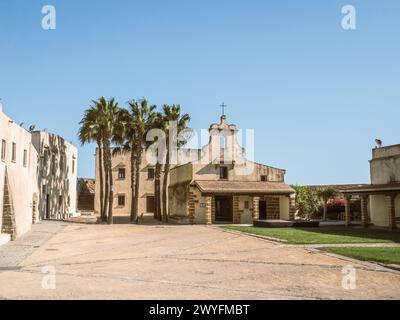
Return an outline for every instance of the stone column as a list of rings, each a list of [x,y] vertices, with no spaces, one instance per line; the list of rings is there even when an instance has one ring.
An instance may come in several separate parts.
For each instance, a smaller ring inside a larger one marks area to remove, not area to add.
[[[259,205],[260,197],[253,197],[253,221],[258,220],[259,220]]]
[[[239,196],[233,196],[233,223],[236,224],[240,224],[240,215],[239,200]]]
[[[14,209],[12,196],[9,189],[9,183],[7,169],[6,167],[5,176],[4,188],[3,199],[3,212],[1,229],[0,233],[4,233],[9,234],[12,241],[15,241],[17,235],[16,230],[16,226],[15,213]]]
[[[211,211],[212,221],[213,225],[215,223],[215,219],[216,209],[215,197],[213,195],[211,203]]]
[[[394,194],[389,196],[389,228],[392,230],[396,230],[397,228],[396,219],[396,215],[395,200],[397,195]]]
[[[365,195],[361,197],[361,212],[362,224],[364,228],[367,228],[369,226],[370,222],[369,215],[368,204],[369,196],[368,196]]]
[[[189,194],[187,206],[187,209],[189,217],[189,223],[191,224],[195,224],[195,207],[194,198],[194,194],[193,190],[189,189]]]
[[[345,223],[346,227],[349,227],[351,224],[351,213],[350,202],[351,196],[345,196]]]
[[[294,194],[288,196],[289,202],[289,219],[290,221],[294,221],[295,220],[296,208],[296,199]]]
[[[207,225],[211,225],[212,223],[212,198],[211,196],[207,196],[206,198],[205,196],[206,210],[206,223]]]

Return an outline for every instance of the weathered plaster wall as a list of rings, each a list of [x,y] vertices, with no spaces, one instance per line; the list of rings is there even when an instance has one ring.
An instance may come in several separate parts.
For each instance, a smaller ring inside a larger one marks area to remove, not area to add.
[[[2,139],[6,141],[6,148],[5,159],[0,161],[0,208],[2,208],[0,212],[0,228],[2,227],[3,203],[5,176],[6,169],[7,170],[9,189],[15,217],[16,237],[18,237],[30,230],[33,219],[33,202],[34,194],[37,193],[36,175],[37,163],[37,154],[31,143],[31,137],[30,133],[21,127],[8,117],[4,113],[0,111],[0,151]],[[16,144],[16,160],[12,162],[12,143]],[[25,167],[23,162],[24,150],[27,152],[27,162]]]
[[[281,169],[275,168],[260,164],[254,163],[247,161],[245,165],[249,169],[243,171],[243,166],[231,165],[226,165],[228,168],[228,181],[261,181],[261,176],[267,176],[269,182],[283,182],[284,180],[285,171]],[[220,180],[219,171],[220,165],[216,164],[205,164],[201,162],[192,163],[193,172],[192,177],[193,180],[210,180],[215,181]],[[179,167],[174,170],[177,179],[187,179],[191,174],[182,171],[191,170],[187,165],[183,167]],[[246,175],[241,173],[246,172]]]
[[[169,188],[169,211],[171,216],[187,217],[189,213],[187,209],[188,209],[189,189],[189,185],[187,184],[180,184]]]
[[[374,195],[370,197],[370,201],[369,203],[370,207],[371,223],[376,226],[383,227],[389,227],[389,198],[383,195]],[[396,217],[400,217],[400,195],[398,195],[395,202],[396,210]]]
[[[373,149],[373,158],[370,162],[371,178],[371,183],[374,184],[400,183],[400,145],[395,145],[381,148],[377,148]]]
[[[113,211],[113,216],[129,216],[131,213],[131,203],[132,199],[131,194],[132,194],[131,187],[131,176],[130,153],[125,154],[120,154],[112,156],[112,169],[114,188]],[[140,184],[139,207],[139,214],[144,214],[147,210],[147,196],[154,196],[154,179],[148,179],[148,168],[154,168],[148,164],[146,157],[142,157],[142,162],[140,168]],[[95,196],[95,210],[96,214],[100,214],[100,175],[98,159],[98,148],[96,151],[96,173]],[[125,195],[125,206],[118,206],[118,195]],[[118,174],[119,168],[125,168],[125,179],[119,179]]]
[[[240,196],[239,199],[239,210],[241,211],[240,214],[240,219],[239,223],[246,224],[251,224],[253,221],[253,216],[252,218],[253,212],[252,213],[253,205],[253,198],[250,196]],[[245,202],[248,202],[248,208],[245,208]]]
[[[281,196],[279,197],[280,205],[280,219],[285,220],[289,220],[291,219],[290,214],[290,207],[289,209],[290,202],[290,198],[286,196]]]
[[[32,132],[32,139],[33,145],[39,156],[37,172],[38,181],[37,186],[39,193],[39,213],[42,218],[46,218],[47,206],[47,197],[49,197],[49,206],[50,218],[58,219],[63,218],[65,214],[77,216],[77,179],[78,151],[76,147],[61,137],[47,132]]]

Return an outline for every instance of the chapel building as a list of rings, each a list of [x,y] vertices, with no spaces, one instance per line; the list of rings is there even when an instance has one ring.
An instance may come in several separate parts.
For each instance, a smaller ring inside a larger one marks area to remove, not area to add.
[[[240,146],[237,139],[238,130],[236,126],[227,123],[226,115],[222,115],[219,124],[212,124],[209,129],[210,142],[201,149],[180,149],[177,153],[177,158],[171,169],[168,181],[168,210],[170,221],[182,224],[246,223],[251,223],[255,220],[274,220],[278,219],[293,220],[295,213],[295,190],[285,183],[285,170],[256,163],[245,158],[245,149]],[[130,154],[117,154],[112,156],[112,169],[114,181],[114,216],[129,216],[131,208]],[[147,157],[143,155],[140,170],[139,216],[154,214],[154,186],[155,170],[154,165],[148,162]],[[96,167],[95,213],[99,214],[100,204],[99,163]]]

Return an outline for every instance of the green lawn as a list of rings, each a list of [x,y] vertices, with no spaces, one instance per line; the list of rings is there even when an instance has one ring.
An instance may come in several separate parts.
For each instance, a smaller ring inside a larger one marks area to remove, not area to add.
[[[285,240],[290,244],[335,244],[368,243],[381,243],[400,242],[400,232],[395,232],[355,228],[324,228],[265,228],[233,226],[227,226],[222,228],[258,235]]]
[[[329,248],[322,248],[324,251],[346,256],[357,259],[365,261],[371,261],[380,262],[388,264],[396,264],[400,265],[400,247],[393,247],[389,248],[381,247],[380,248],[376,247],[372,248],[360,247],[331,247]]]

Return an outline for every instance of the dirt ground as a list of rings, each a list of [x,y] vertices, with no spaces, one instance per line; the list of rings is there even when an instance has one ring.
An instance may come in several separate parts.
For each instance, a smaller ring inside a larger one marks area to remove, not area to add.
[[[112,226],[53,222],[40,222],[29,235],[17,241],[0,247],[0,299],[7,299],[241,299],[400,299],[400,275],[390,271],[376,269],[298,247],[276,244],[245,235],[226,232],[214,226],[177,226],[116,224]],[[342,268],[349,265],[355,268],[350,283],[346,280],[350,273]]]

